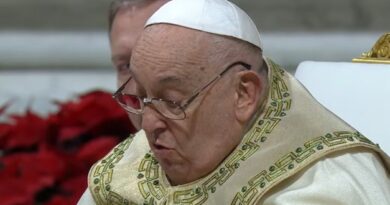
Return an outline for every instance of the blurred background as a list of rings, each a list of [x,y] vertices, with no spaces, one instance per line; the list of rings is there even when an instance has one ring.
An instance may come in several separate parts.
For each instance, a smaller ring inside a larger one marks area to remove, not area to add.
[[[115,77],[110,60],[110,53],[107,35],[107,10],[110,0],[0,0],[0,106],[11,100],[12,104],[6,112],[22,112],[27,105],[38,112],[43,114],[56,109],[47,99],[65,100],[71,98],[80,93],[97,88],[102,88],[112,92],[115,88]],[[234,2],[246,11],[255,21],[262,35],[265,55],[272,58],[293,73],[300,62],[305,61],[349,61],[363,52],[368,51],[379,37],[390,28],[390,0],[329,0],[325,1],[313,0],[275,0],[271,1],[235,0]]]
[[[101,158],[119,142],[128,137],[129,133],[135,131],[129,122],[127,114],[112,100],[111,93],[116,89],[116,80],[115,73],[110,61],[110,53],[107,30],[107,19],[109,0],[0,0],[0,205],[56,205],[75,204],[87,186],[87,174],[91,165]],[[379,37],[390,30],[390,0],[293,0],[276,0],[270,1],[248,0],[233,1],[250,14],[260,30],[265,55],[273,59],[293,74],[302,61],[323,61],[350,62],[352,58],[360,56],[362,52],[369,51]],[[25,112],[28,107],[33,112]],[[106,92],[93,91],[98,89]]]

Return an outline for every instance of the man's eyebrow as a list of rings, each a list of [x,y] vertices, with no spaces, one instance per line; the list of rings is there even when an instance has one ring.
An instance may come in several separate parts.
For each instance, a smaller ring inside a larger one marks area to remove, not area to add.
[[[175,84],[177,83],[179,85],[183,83],[183,79],[176,76],[166,76],[162,77],[162,78],[158,80],[158,84],[170,84],[175,83]]]
[[[162,85],[166,84],[167,85],[171,84],[178,85],[182,85],[183,82],[184,84],[184,80],[181,78],[177,76],[173,75],[167,75],[162,77],[158,79],[157,80],[158,85]],[[133,78],[136,82],[140,82],[137,77],[137,75],[135,75],[131,66],[129,66],[129,73]]]
[[[111,57],[111,61],[114,62],[118,60],[127,59],[129,59],[124,55],[114,55]]]

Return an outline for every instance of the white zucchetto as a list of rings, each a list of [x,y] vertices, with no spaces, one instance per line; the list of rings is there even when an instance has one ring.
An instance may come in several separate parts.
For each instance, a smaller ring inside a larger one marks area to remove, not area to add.
[[[256,26],[250,17],[241,9],[232,3],[226,0],[173,0],[168,2],[164,5],[151,16],[146,23],[145,27],[150,25],[163,23],[167,24],[171,24],[193,29],[215,34],[234,37],[250,43],[262,49],[259,33]]]

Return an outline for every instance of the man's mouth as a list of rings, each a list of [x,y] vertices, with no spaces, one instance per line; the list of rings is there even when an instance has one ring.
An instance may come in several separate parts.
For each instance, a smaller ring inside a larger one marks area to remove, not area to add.
[[[161,159],[166,159],[172,157],[173,151],[175,151],[171,148],[165,145],[161,144],[157,142],[153,144],[153,148],[152,150],[156,156]]]
[[[158,150],[170,150],[171,148],[167,146],[160,142],[156,141],[157,142],[153,143],[154,148]]]
[[[166,147],[161,145],[155,144],[154,143],[154,147],[159,150],[165,149],[169,149]]]

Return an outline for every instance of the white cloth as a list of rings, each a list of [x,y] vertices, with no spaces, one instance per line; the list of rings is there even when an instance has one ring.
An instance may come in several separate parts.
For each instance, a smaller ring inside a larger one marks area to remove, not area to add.
[[[281,184],[272,191],[268,193],[270,195],[264,198],[261,204],[266,205],[359,205],[390,205],[390,176],[387,175],[378,157],[374,154],[368,152],[362,153],[356,153],[334,154],[316,163],[306,171],[288,180]]]
[[[379,159],[376,155],[369,152],[354,152],[356,153],[333,154],[324,159],[319,161],[305,171],[297,175],[274,188],[263,200],[260,204],[267,205],[361,205],[390,205],[390,176],[387,175]],[[95,203],[88,188],[79,201],[77,205],[91,205]]]
[[[322,62],[304,61],[298,67],[295,76],[310,92],[320,103],[367,137],[373,142],[378,144],[389,156],[390,152],[390,137],[388,129],[390,125],[390,107],[388,102],[390,101],[390,64],[373,64],[340,62]]]
[[[85,192],[83,194],[79,200],[77,204],[80,205],[92,205],[96,204],[89,189],[87,188]]]

